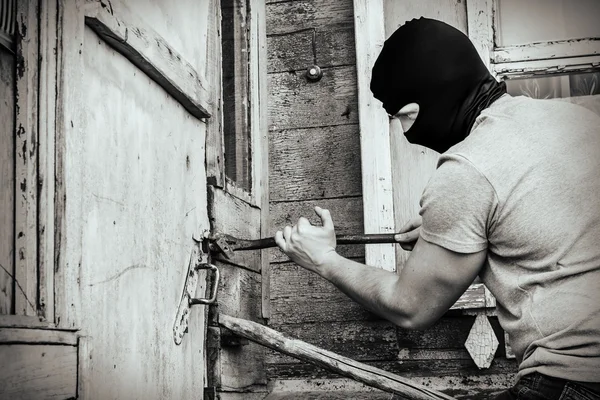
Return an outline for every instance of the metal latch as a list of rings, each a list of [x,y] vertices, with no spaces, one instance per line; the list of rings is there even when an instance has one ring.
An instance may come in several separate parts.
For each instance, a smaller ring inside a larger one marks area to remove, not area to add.
[[[181,344],[184,334],[188,331],[190,308],[194,305],[208,305],[212,304],[216,301],[220,276],[218,268],[210,262],[209,254],[203,252],[201,248],[203,242],[197,242],[193,248],[191,254],[182,296],[179,305],[173,330],[174,340],[177,345]],[[212,280],[206,279],[212,283],[211,295],[207,298],[195,298],[199,277],[197,272],[204,269],[210,270],[214,273]]]

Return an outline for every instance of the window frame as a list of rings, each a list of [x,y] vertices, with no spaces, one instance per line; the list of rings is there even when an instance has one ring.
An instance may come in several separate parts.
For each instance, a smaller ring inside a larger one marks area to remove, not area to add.
[[[54,273],[54,214],[55,132],[57,53],[57,6],[48,0],[38,2],[17,1],[15,39],[15,55],[16,59],[15,78],[15,137],[14,238],[13,313],[0,315],[0,327],[24,327],[55,328]]]
[[[246,22],[248,29],[248,77],[246,98],[249,104],[248,125],[250,167],[249,175],[250,189],[246,189],[238,185],[226,175],[225,145],[223,124],[224,120],[223,111],[223,87],[221,58],[222,54],[222,31],[217,32],[217,39],[214,44],[214,53],[218,59],[219,81],[215,87],[219,87],[219,113],[214,117],[219,119],[219,123],[209,132],[207,140],[207,174],[209,184],[221,188],[238,198],[256,207],[268,209],[268,145],[266,65],[267,61],[266,48],[266,14],[264,2],[257,0],[246,0],[247,14]],[[222,19],[221,11],[219,8],[219,18]],[[209,150],[209,142],[214,148]],[[234,46],[238,47],[240,43],[236,42]]]
[[[600,38],[586,38],[551,41],[505,46],[496,46],[497,40],[496,27],[499,23],[497,0],[469,0],[466,5],[469,37],[477,49],[483,61],[494,76],[500,80],[531,77],[540,75],[547,76],[555,74],[563,74],[575,72],[588,72],[600,69]],[[560,53],[560,58],[554,57]]]

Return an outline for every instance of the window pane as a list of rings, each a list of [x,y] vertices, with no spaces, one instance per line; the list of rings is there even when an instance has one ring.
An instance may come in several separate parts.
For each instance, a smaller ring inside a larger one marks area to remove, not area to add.
[[[600,94],[600,72],[594,72],[590,73],[585,73],[557,76],[541,77],[518,79],[512,79],[506,81],[508,93],[514,96],[523,95],[534,98],[544,99],[553,98],[559,98]]]
[[[222,40],[223,102],[223,128],[224,132],[225,168],[226,176],[238,186],[249,191],[251,187],[251,175],[249,114],[250,110],[249,97],[249,52],[248,11],[247,0],[221,0],[222,14]]]
[[[496,46],[504,46],[529,43],[582,38],[600,37],[600,1],[596,0],[497,0],[497,20],[495,28]]]

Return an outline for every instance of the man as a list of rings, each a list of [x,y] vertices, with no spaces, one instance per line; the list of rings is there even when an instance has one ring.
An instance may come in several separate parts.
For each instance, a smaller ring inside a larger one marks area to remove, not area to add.
[[[478,275],[497,299],[498,320],[508,333],[519,363],[518,384],[499,397],[503,399],[600,399],[600,118],[592,112],[567,102],[507,96],[504,83],[498,83],[488,72],[468,38],[459,31],[439,21],[422,18],[400,27],[386,42],[374,66],[370,89],[390,115],[400,118],[407,139],[442,153],[436,170],[422,196],[420,216],[403,228],[399,243],[413,251],[399,275],[350,261],[337,254],[333,221],[327,209],[315,208],[323,226],[313,226],[304,218],[276,233],[277,244],[293,261],[327,279],[358,303],[405,329],[423,329],[442,317]]]

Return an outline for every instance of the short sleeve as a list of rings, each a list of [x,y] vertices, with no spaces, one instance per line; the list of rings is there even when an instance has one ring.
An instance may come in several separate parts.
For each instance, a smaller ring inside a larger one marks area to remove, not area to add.
[[[458,155],[442,155],[437,168],[422,195],[420,214],[422,218],[421,237],[428,242],[436,244],[449,250],[461,253],[474,253],[486,249],[488,245],[488,227],[497,205],[497,196],[491,184],[481,172],[467,159]]]

